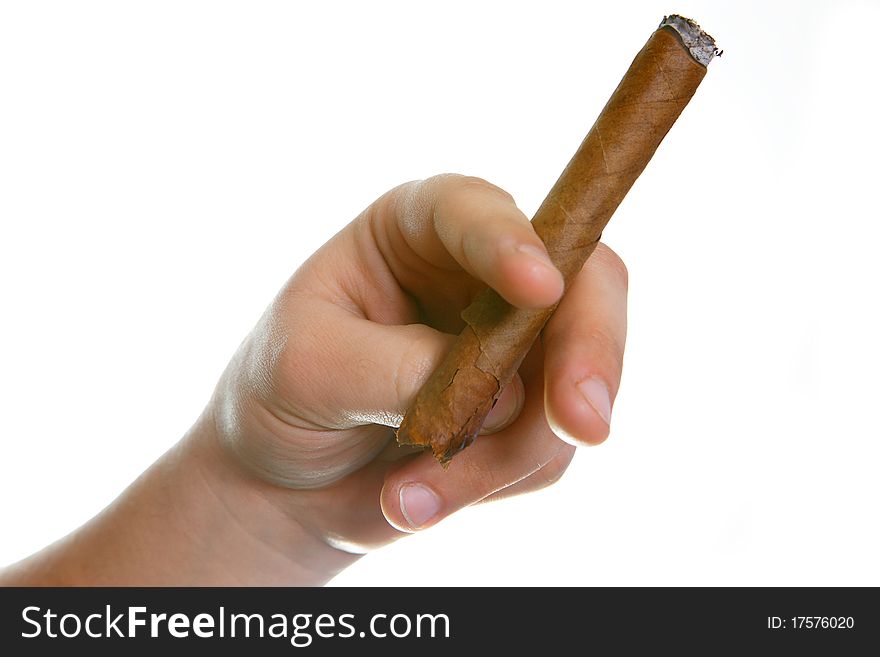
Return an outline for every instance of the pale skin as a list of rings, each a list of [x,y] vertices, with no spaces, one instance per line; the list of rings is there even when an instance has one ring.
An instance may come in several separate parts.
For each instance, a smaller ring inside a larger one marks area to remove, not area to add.
[[[620,383],[626,328],[627,273],[621,259],[601,243],[567,290],[530,223],[509,194],[482,179],[448,174],[400,185],[382,196],[314,254],[290,278],[227,367],[209,403],[190,431],[102,512],[79,529],[40,552],[0,572],[2,585],[321,585],[366,553],[431,525],[470,505],[537,490],[560,478],[580,445],[596,445],[608,437],[611,408]],[[396,447],[392,432],[413,396],[440,360],[462,325],[459,314],[474,292],[487,283],[516,306],[536,308],[562,302],[487,420],[485,432],[444,471],[429,453]]]

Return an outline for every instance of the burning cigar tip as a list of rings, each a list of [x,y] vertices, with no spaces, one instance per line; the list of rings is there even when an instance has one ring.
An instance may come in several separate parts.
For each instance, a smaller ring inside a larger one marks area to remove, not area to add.
[[[714,56],[720,56],[723,52],[718,49],[714,39],[708,34],[694,21],[680,15],[673,14],[664,17],[658,28],[668,27],[677,32],[683,44],[695,60],[703,66],[707,66]]]

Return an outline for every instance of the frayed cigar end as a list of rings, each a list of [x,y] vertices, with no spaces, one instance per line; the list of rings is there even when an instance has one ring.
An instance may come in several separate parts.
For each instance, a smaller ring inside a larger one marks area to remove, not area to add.
[[[722,53],[717,47],[714,39],[702,29],[695,21],[679,15],[674,14],[664,17],[658,28],[669,27],[677,32],[686,48],[694,59],[703,66],[707,66],[712,59]]]
[[[424,394],[420,392],[407,412],[397,432],[398,445],[414,446],[431,449],[434,456],[445,468],[454,456],[474,442],[482,427],[483,421],[496,402],[501,389],[498,378],[491,373],[485,372],[475,365],[462,362],[451,372],[443,372],[443,364],[426,386]],[[479,341],[473,333],[469,333],[470,339],[458,341],[457,360],[463,359],[462,352],[472,352],[471,361],[478,360]]]

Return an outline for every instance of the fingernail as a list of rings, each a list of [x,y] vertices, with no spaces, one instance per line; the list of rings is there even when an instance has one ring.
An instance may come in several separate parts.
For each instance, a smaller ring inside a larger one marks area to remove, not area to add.
[[[555,267],[547,254],[544,250],[529,244],[520,244],[517,248],[518,251],[527,255],[542,264],[544,266],[555,270]]]
[[[400,508],[405,519],[412,529],[418,529],[426,524],[439,513],[441,506],[441,501],[435,492],[425,485],[414,483],[408,483],[401,486],[399,493]]]
[[[604,422],[610,426],[611,408],[611,404],[610,395],[607,386],[598,378],[591,377],[581,381],[576,386],[588,403]]]
[[[511,382],[504,390],[493,407],[487,415],[480,433],[486,434],[495,432],[507,426],[514,418],[518,413],[524,401],[524,392],[521,382],[517,376]]]

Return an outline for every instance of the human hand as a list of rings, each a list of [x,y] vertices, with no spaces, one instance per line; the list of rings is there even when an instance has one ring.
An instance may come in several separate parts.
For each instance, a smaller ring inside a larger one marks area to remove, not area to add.
[[[526,307],[550,306],[559,300],[564,285],[560,274],[547,260],[543,245],[509,195],[479,178],[445,175],[399,186],[381,197],[319,250],[292,276],[230,362],[205,410],[191,430],[109,506],[72,534],[0,573],[0,585],[322,584],[357,559],[357,555],[433,524],[467,505],[540,489],[562,476],[578,444],[598,444],[608,436],[611,405],[619,385],[626,329],[626,271],[620,259],[601,243],[573,282],[543,332],[486,420],[487,432],[443,470],[430,453],[396,446],[393,428],[463,326],[460,313],[477,290],[487,283],[513,304]]]
[[[287,516],[334,547],[354,552],[366,551],[433,524],[467,505],[539,489],[558,479],[571,461],[576,444],[598,444],[608,436],[611,405],[619,387],[626,330],[627,269],[613,252],[601,243],[569,288],[542,335],[488,417],[483,435],[444,471],[429,453],[397,447],[392,435],[407,406],[463,326],[459,313],[483,285],[490,285],[515,306],[538,308],[558,302],[564,283],[526,217],[506,192],[478,178],[443,175],[399,186],[382,196],[318,251],[289,280],[227,368],[209,406],[218,438],[230,460],[262,485],[262,494]]]

